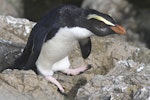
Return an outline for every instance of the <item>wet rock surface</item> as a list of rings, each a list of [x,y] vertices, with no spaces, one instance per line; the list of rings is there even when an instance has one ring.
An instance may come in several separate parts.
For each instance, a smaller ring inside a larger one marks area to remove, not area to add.
[[[91,55],[85,61],[81,56],[80,51],[77,45],[74,50],[70,56],[71,66],[73,68],[90,64],[93,66],[90,70],[80,75],[76,76],[67,76],[59,72],[55,73],[54,77],[61,83],[65,90],[67,96],[64,96],[57,91],[57,87],[49,82],[44,78],[42,76],[38,76],[32,71],[6,70],[0,73],[0,99],[5,100],[11,99],[12,100],[16,100],[20,99],[25,100],[42,100],[40,99],[47,100],[72,100],[76,99],[81,100],[87,98],[90,100],[95,100],[101,98],[105,100],[111,98],[115,98],[111,100],[116,100],[122,98],[125,100],[132,98],[136,99],[137,98],[149,98],[149,78],[150,72],[149,68],[150,56],[150,51],[145,48],[139,48],[132,45],[132,43],[127,43],[117,35],[118,36],[96,37],[92,37],[92,42],[93,46]],[[23,49],[25,45],[26,41],[31,30],[35,23],[29,21],[25,19],[19,19],[7,16],[0,16],[0,21],[2,24],[0,27],[0,37],[1,35],[0,42],[0,66],[1,70],[6,68],[7,66],[12,64],[15,59],[16,59]],[[7,22],[12,22],[13,18],[13,24]],[[23,34],[26,32],[26,35]]]

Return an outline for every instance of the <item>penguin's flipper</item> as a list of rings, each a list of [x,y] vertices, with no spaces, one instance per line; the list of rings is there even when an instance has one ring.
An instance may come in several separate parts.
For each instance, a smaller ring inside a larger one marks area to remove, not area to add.
[[[91,46],[92,48],[91,41],[90,37],[88,37],[88,38],[80,40],[79,39],[79,44],[81,49],[82,57],[85,59],[90,55],[91,51]]]
[[[31,49],[33,45],[33,34],[30,34],[29,38],[28,39],[27,43],[22,54],[20,54],[22,55],[18,57],[15,61],[13,65],[8,68],[13,69],[20,69],[20,71],[23,67],[24,65],[25,67],[26,62],[27,62],[29,57],[31,53]]]
[[[43,43],[44,43],[48,33],[49,33],[49,32],[48,28],[42,27],[40,27],[37,29],[38,28],[34,29],[33,30],[31,33],[32,34],[34,34],[33,39],[33,45],[31,49],[30,47],[31,51],[30,56],[29,56],[26,64],[25,67],[24,65],[22,69],[28,70],[29,69],[34,69],[32,70],[36,69],[32,67],[35,67],[36,60],[37,60],[41,50]]]

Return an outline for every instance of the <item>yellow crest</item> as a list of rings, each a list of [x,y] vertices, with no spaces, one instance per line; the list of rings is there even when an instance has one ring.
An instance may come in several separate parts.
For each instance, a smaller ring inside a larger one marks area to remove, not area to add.
[[[101,16],[95,14],[91,14],[89,15],[88,15],[87,19],[92,19],[93,18],[97,20],[101,21],[108,25],[115,26],[113,23],[107,20]]]

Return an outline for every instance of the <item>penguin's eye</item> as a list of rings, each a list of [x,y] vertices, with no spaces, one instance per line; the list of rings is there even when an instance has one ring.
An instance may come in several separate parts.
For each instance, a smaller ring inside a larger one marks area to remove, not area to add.
[[[104,22],[100,21],[100,26],[102,27],[106,27],[106,24]]]

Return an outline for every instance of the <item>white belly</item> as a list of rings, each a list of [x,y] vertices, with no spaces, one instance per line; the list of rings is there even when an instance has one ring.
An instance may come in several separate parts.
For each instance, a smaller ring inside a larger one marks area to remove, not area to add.
[[[75,41],[71,43],[65,43],[65,41],[63,42],[55,42],[51,40],[49,41],[43,45],[41,52],[38,59],[36,63],[38,69],[41,70],[41,69],[46,70],[46,72],[51,70],[54,71],[58,71],[67,69],[70,65],[69,61],[67,56],[68,56],[71,51],[72,51],[73,47],[75,47],[76,42]]]
[[[78,39],[82,37],[83,38],[90,36],[92,34],[89,31],[83,28],[79,28],[77,27],[73,28],[69,28],[65,27],[65,28],[60,29],[53,38],[49,40],[45,43],[43,45],[39,56],[37,62],[36,60],[36,65],[39,72],[45,76],[46,75],[54,75],[52,74],[56,71],[59,71],[64,70],[69,68],[70,64],[68,57],[69,54],[75,46],[77,42]]]
[[[37,61],[36,62],[37,69],[38,69],[41,74],[46,75],[52,75],[54,71],[58,71],[68,69],[70,65],[70,63],[68,59],[68,56],[71,51],[72,51],[75,46],[77,42],[78,41],[74,39],[70,37],[71,38],[66,39],[66,36],[63,34],[57,33],[57,35],[50,40],[49,40],[45,43],[43,45],[39,56]]]

